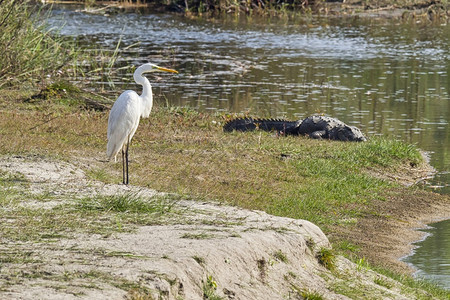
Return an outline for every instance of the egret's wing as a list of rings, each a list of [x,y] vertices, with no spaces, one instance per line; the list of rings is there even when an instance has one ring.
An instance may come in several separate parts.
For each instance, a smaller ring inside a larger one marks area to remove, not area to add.
[[[117,154],[122,148],[124,144],[128,142],[128,139],[131,139],[135,132],[139,123],[140,115],[140,100],[138,95],[133,91],[127,91],[122,93],[114,104],[110,112],[108,122],[107,139],[108,137],[107,152],[107,156],[110,158],[117,155]]]

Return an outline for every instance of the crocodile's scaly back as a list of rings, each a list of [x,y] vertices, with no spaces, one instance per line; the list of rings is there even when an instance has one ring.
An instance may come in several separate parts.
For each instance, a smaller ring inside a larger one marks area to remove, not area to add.
[[[274,131],[287,133],[289,134],[296,125],[296,121],[290,121],[279,119],[263,119],[243,118],[234,119],[229,121],[225,124],[223,128],[225,132],[230,132],[234,130],[239,131],[251,131],[257,129],[268,131]]]
[[[326,139],[344,141],[366,141],[366,139],[362,132],[355,126],[350,126],[335,118],[324,116],[314,115],[298,121],[290,121],[279,119],[264,119],[240,118],[228,121],[224,126],[224,131],[229,132],[234,130],[239,131],[251,131],[257,129],[268,131],[275,131],[282,134],[289,135],[306,135],[312,138],[319,139]]]
[[[305,118],[300,125],[297,130],[298,134],[311,136],[309,137],[314,138],[318,138],[345,141],[367,141],[360,129],[354,126],[350,126],[339,120],[335,118],[324,116],[315,115]]]

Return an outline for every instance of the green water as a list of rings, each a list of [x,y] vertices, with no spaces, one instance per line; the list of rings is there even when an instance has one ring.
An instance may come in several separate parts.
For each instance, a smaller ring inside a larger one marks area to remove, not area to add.
[[[421,277],[430,279],[435,282],[440,284],[450,290],[450,250],[449,252],[450,239],[449,220],[430,224],[428,228],[420,231],[427,233],[427,237],[422,241],[415,243],[414,254],[403,259],[406,262],[417,268],[416,276]]]
[[[217,20],[184,18],[176,15],[141,12],[105,16],[88,14],[56,6],[49,25],[58,27],[64,24],[61,33],[67,36],[74,36],[89,43],[95,42],[111,53],[121,39],[121,47],[133,46],[122,53],[118,61],[119,66],[149,62],[177,69],[181,73],[176,76],[159,75],[149,79],[153,84],[157,105],[189,106],[201,111],[243,113],[263,117],[285,117],[291,119],[300,119],[315,113],[324,113],[361,128],[369,137],[379,135],[395,137],[417,145],[429,153],[431,164],[439,171],[435,179],[424,182],[428,187],[442,193],[450,194],[450,132],[449,128],[450,114],[450,48],[449,43],[450,25],[445,22],[429,23],[350,18],[279,20],[229,17]],[[434,279],[442,275],[446,283],[450,282],[449,273],[443,274],[440,265],[449,266],[449,256],[442,255],[424,259],[431,266],[417,265],[423,271],[421,275]],[[139,89],[131,81],[133,75],[124,73],[109,81],[95,80],[92,87],[116,92],[126,88]],[[450,231],[450,220],[432,235],[435,239],[444,241],[442,234]],[[415,265],[416,257],[422,257],[420,249],[429,253],[435,253],[430,246],[417,249],[410,262]],[[450,254],[450,243],[448,239],[438,246]]]

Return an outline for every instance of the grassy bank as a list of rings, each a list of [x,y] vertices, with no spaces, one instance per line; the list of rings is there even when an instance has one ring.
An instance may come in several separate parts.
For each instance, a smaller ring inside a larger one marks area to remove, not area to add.
[[[277,137],[270,133],[255,132],[224,134],[221,127],[226,116],[205,114],[182,108],[156,108],[150,121],[143,120],[132,145],[131,183],[191,196],[221,201],[246,208],[263,210],[276,215],[306,219],[323,226],[352,222],[372,199],[384,199],[384,191],[397,185],[369,174],[375,172],[380,174],[397,173],[402,166],[419,166],[422,158],[415,147],[398,141],[375,138],[366,143],[340,143],[308,139],[303,137]],[[50,100],[34,100],[34,104],[27,104],[27,97],[10,91],[8,98],[2,102],[1,139],[1,153],[18,153],[22,152],[77,157],[90,157],[97,160],[104,160],[105,135],[108,116],[106,112],[79,111],[78,107],[83,103],[83,98],[73,98],[69,95],[55,96]],[[118,182],[122,164],[111,164],[99,163],[97,167],[88,171],[94,178],[109,182]],[[16,121],[23,117],[22,123]]]
[[[162,194],[141,187],[118,184],[105,184],[88,179],[77,167],[53,158],[25,154],[10,156],[0,156],[0,220],[6,220],[0,228],[2,247],[0,251],[0,295],[9,298],[33,294],[35,299],[44,294],[54,298],[64,298],[67,294],[89,299],[160,299],[162,294],[167,296],[167,289],[162,290],[161,281],[172,287],[167,298],[177,299],[227,299],[228,289],[233,289],[233,294],[252,299],[265,299],[270,291],[272,300],[288,294],[290,298],[319,299],[332,299],[338,294],[354,299],[445,299],[448,294],[432,285],[370,266],[364,257],[351,263],[332,250],[320,230],[306,221],[278,218],[264,213],[204,202],[179,200],[176,195]],[[184,292],[191,286],[197,288],[196,297]],[[250,283],[252,296],[248,296],[248,279]],[[239,282],[240,289],[228,282]],[[250,271],[253,276],[245,276]]]
[[[384,179],[389,174],[400,173],[405,166],[420,167],[422,160],[419,150],[412,146],[399,141],[375,138],[366,143],[343,143],[297,137],[278,137],[271,133],[260,132],[244,133],[224,133],[221,126],[229,116],[202,114],[186,108],[168,108],[156,107],[150,120],[143,119],[131,147],[131,183],[194,197],[224,202],[246,208],[263,210],[276,215],[309,220],[325,228],[330,225],[351,223],[369,208],[371,200],[385,200],[387,190],[397,188],[397,184]],[[32,98],[32,94],[25,94],[21,91],[5,90],[0,105],[3,117],[0,123],[0,154],[30,153],[55,156],[82,161],[88,157],[92,167],[83,166],[93,178],[107,182],[116,183],[120,181],[121,164],[106,164],[104,154],[106,139],[107,111],[93,111],[85,100],[94,98],[93,94],[84,94],[77,89],[60,91],[54,91],[51,99]]]
[[[347,143],[313,140],[301,137],[279,137],[271,133],[258,132],[246,133],[224,133],[221,126],[229,116],[220,114],[203,114],[186,108],[164,107],[158,104],[150,118],[142,121],[131,147],[130,181],[134,185],[145,186],[166,192],[174,192],[184,197],[204,201],[217,201],[250,209],[263,210],[272,214],[309,220],[320,226],[333,241],[337,250],[345,252],[366,268],[381,255],[373,244],[376,234],[374,228],[358,233],[365,220],[375,218],[385,223],[392,219],[406,219],[400,214],[391,210],[393,206],[408,202],[422,210],[424,203],[414,201],[424,198],[439,204],[449,200],[414,188],[407,189],[389,179],[393,175],[416,170],[419,175],[423,160],[417,148],[402,142],[375,137],[364,143]],[[62,84],[46,88],[51,97],[41,97],[43,93],[3,89],[0,98],[0,156],[24,155],[67,161],[81,167],[91,179],[108,183],[121,183],[121,164],[107,163],[105,157],[106,129],[108,110],[101,109],[112,104],[91,105],[105,99]],[[2,232],[8,239],[33,240],[48,236],[55,238],[78,230],[108,235],[118,230],[127,231],[137,224],[146,225],[158,222],[165,211],[165,205],[128,207],[129,198],[85,198],[78,204],[62,204],[51,210],[22,209],[2,212],[3,218],[10,218],[13,212],[22,221],[19,231]],[[414,289],[427,289],[438,298],[445,299],[447,293],[431,285],[419,284],[405,277],[398,277]],[[1,173],[1,185],[6,186],[28,185],[24,178]],[[2,203],[17,206],[23,197],[32,197],[11,190],[3,196]],[[45,203],[55,202],[55,197],[44,193],[38,201]],[[364,245],[364,236],[370,235],[370,243]],[[369,246],[372,250],[364,253],[364,246]],[[103,221],[98,222],[96,218],[100,213]],[[379,226],[379,231],[386,232],[386,228]],[[415,211],[405,206],[410,214]],[[390,243],[386,239],[380,243]]]
[[[223,14],[242,15],[250,16],[255,15],[295,18],[300,18],[311,15],[334,16],[378,16],[388,18],[401,18],[406,19],[417,18],[423,20],[434,20],[438,18],[448,18],[449,4],[447,0],[436,1],[422,0],[396,0],[368,1],[350,0],[344,1],[322,0],[282,0],[278,1],[268,0],[251,0],[245,1],[223,0],[174,0],[140,1],[135,3],[127,2],[114,3],[94,0],[85,0],[84,4],[94,13],[117,13],[123,10],[139,8],[147,8],[152,11],[176,12],[188,15],[206,15],[216,17]]]

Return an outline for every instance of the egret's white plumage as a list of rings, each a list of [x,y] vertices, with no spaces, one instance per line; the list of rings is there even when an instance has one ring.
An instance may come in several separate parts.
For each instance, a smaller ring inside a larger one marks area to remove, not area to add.
[[[132,138],[137,130],[139,123],[141,117],[146,118],[150,115],[153,104],[153,97],[151,85],[147,78],[142,75],[145,73],[159,71],[178,73],[177,71],[160,67],[150,63],[147,63],[137,68],[134,74],[134,80],[139,84],[143,86],[143,91],[140,96],[134,91],[130,90],[124,91],[118,98],[111,109],[108,121],[107,137],[108,141],[107,146],[107,154],[108,158],[117,161],[117,154],[122,150],[123,174],[123,183],[128,185],[128,148]]]

